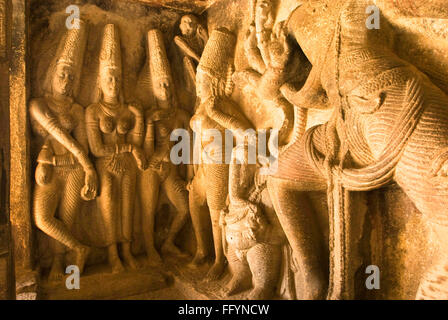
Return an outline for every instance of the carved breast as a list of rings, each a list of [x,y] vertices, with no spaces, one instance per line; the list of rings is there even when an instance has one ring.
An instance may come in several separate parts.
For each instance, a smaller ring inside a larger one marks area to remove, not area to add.
[[[123,110],[113,110],[113,112],[105,111],[103,106],[99,116],[99,127],[101,131],[106,134],[111,134],[115,132],[121,135],[127,134],[133,127],[133,120],[131,115],[128,111],[123,108],[119,108]]]

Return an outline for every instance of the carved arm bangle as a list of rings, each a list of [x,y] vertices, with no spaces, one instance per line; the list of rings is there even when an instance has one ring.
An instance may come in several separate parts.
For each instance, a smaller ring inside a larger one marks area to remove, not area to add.
[[[68,154],[60,155],[54,155],[52,158],[52,164],[55,166],[67,166],[74,165],[76,164],[76,160],[72,154],[70,153],[66,153]]]
[[[51,117],[48,117],[39,107],[34,105],[30,110],[31,114],[48,132],[51,135],[68,150],[74,155],[85,171],[94,170],[94,167],[80,143],[71,136],[62,128],[60,126],[57,120]]]

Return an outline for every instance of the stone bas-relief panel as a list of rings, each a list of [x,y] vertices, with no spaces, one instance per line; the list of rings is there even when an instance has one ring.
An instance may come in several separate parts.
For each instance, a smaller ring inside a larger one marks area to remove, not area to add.
[[[446,218],[448,123],[446,35],[443,29],[448,20],[445,8],[423,3],[417,9],[401,0],[393,5],[380,0],[314,1],[267,0],[163,1],[30,1],[29,40],[26,67],[30,76],[28,108],[32,145],[27,156],[32,174],[29,218],[32,222],[30,253],[33,260],[30,269],[38,279],[37,298],[90,299],[111,298],[180,299],[446,299],[448,290],[447,227]],[[80,273],[80,290],[69,290],[66,280],[73,270]],[[8,41],[0,41],[7,57]],[[378,270],[378,277],[369,277],[369,270]],[[7,35],[8,25],[2,21],[1,30]],[[378,27],[367,24],[378,18]]]

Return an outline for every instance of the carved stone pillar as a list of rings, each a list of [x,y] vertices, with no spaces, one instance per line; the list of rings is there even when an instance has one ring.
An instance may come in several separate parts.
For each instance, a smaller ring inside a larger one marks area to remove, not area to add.
[[[11,156],[10,163],[10,216],[16,279],[17,298],[35,298],[35,293],[28,291],[35,291],[35,276],[32,270],[33,266],[32,251],[32,242],[31,201],[31,184],[29,133],[27,102],[29,94],[29,86],[27,62],[28,42],[28,0],[15,0],[12,7],[11,16],[11,45],[9,85],[10,129],[10,152]]]

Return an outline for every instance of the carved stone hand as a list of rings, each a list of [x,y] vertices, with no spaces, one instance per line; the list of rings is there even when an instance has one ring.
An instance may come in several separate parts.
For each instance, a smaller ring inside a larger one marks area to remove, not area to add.
[[[37,166],[35,174],[36,182],[38,185],[42,186],[46,185],[50,183],[52,177],[53,169],[50,165],[46,164],[39,163]]]

